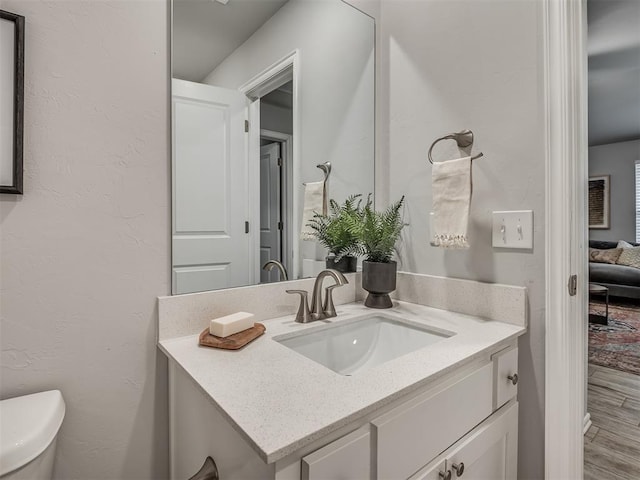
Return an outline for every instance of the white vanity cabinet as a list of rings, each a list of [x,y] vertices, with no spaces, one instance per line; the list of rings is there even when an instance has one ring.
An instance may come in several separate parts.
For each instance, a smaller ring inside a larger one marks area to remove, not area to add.
[[[472,359],[424,386],[310,443],[306,442],[297,450],[269,464],[231,420],[233,412],[222,413],[186,372],[170,361],[171,476],[176,480],[188,480],[200,467],[208,455],[217,462],[221,480],[248,479],[302,480],[409,479],[432,480],[478,479],[505,480],[517,478],[517,348],[514,343],[496,348],[481,358]]]

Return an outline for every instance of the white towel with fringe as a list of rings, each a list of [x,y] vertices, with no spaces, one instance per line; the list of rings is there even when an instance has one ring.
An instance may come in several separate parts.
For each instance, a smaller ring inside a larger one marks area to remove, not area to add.
[[[316,213],[326,214],[327,210],[326,202],[325,181],[321,181],[317,182],[310,182],[305,184],[304,200],[301,231],[301,240],[314,240],[313,230],[307,225]]]
[[[471,179],[471,156],[458,159],[433,163],[432,176],[433,220],[432,245],[447,248],[469,248],[467,233],[472,184]]]

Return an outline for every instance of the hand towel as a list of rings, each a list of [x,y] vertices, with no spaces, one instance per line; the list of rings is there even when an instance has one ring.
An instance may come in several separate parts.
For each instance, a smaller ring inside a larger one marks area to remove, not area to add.
[[[310,182],[305,184],[304,200],[301,231],[301,240],[312,240],[316,238],[313,235],[313,230],[307,225],[316,213],[326,214],[327,209],[326,202],[325,181],[321,181],[317,182]]]
[[[469,211],[471,196],[471,157],[465,157],[459,159],[433,163],[432,175],[433,219],[433,237],[431,241],[431,245],[447,248],[469,248],[467,234]]]

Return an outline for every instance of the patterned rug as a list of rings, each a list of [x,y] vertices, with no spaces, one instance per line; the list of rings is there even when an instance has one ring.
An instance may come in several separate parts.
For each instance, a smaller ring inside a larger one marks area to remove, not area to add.
[[[640,304],[620,301],[613,299],[609,306],[609,318],[608,325],[589,322],[589,362],[600,365],[640,375]],[[604,302],[591,300],[589,307],[590,320],[604,320],[605,308]]]

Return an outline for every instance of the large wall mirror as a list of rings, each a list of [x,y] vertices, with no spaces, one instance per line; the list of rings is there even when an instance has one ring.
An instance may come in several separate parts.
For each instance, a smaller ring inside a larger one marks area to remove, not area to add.
[[[341,203],[351,194],[369,194],[374,188],[375,21],[343,0],[173,0],[172,9],[172,294],[180,294],[284,280],[313,276],[323,267],[326,251],[305,236],[304,212],[323,208],[319,191]]]

